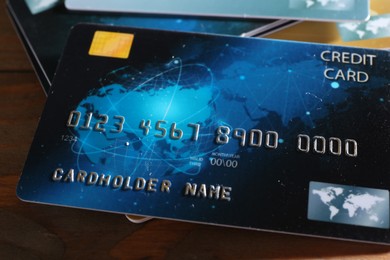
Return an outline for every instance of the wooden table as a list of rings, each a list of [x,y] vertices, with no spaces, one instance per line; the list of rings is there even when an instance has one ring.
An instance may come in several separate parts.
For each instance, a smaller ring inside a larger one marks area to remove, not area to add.
[[[20,201],[15,194],[16,185],[25,160],[46,98],[42,90],[20,42],[5,12],[5,1],[1,0],[0,7],[0,167],[0,259],[30,259],[41,258],[45,259],[74,258],[102,259],[111,258],[138,258],[207,259],[221,258],[292,259],[321,259],[325,258],[344,259],[390,259],[390,247],[332,240],[236,229],[162,220],[154,220],[141,224],[133,224],[121,215],[27,203]]]

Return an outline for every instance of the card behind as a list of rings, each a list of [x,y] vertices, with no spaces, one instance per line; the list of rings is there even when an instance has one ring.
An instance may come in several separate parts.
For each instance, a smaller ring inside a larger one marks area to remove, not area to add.
[[[147,1],[129,0],[116,0],[108,2],[103,0],[65,0],[65,4],[67,8],[72,10],[95,11],[129,12],[134,13],[147,13],[170,14],[223,17],[250,18],[296,19],[301,20],[341,21],[350,20],[367,20],[369,16],[369,2],[366,0],[281,0],[276,1],[258,0],[247,0],[243,1],[229,0],[199,0],[195,1],[189,0],[151,0]]]

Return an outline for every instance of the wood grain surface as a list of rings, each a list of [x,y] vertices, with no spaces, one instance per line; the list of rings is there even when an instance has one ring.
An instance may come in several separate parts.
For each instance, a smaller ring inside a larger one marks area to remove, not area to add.
[[[42,90],[21,44],[5,10],[5,1],[1,0],[0,9],[0,259],[107,259],[116,258],[123,259],[144,258],[159,259],[163,258],[174,259],[349,259],[390,259],[389,247],[384,246],[332,240],[236,229],[164,220],[154,220],[141,224],[133,224],[122,215],[27,203],[19,200],[15,194],[16,185],[25,160],[46,98]]]

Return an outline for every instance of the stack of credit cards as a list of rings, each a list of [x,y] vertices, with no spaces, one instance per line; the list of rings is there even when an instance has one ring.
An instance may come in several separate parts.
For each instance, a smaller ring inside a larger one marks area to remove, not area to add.
[[[28,53],[46,94],[51,86],[57,64],[65,43],[70,28],[79,22],[86,22],[135,27],[235,35],[250,36],[264,36],[295,24],[302,20],[339,21],[362,21],[369,18],[369,0],[285,0],[272,3],[265,0],[247,1],[243,3],[235,0],[223,1],[219,0],[207,1],[177,1],[155,0],[151,2],[114,0],[108,2],[104,0],[65,0],[8,0],[8,10]]]
[[[213,33],[233,35],[260,36],[296,23],[296,21],[276,19],[238,19],[228,18],[168,16],[146,14],[108,13],[87,12],[79,11],[70,11],[66,9],[62,1],[55,0],[51,1],[21,0],[8,0],[8,10],[13,21],[25,46],[45,92],[48,93],[53,79],[56,68],[71,27],[81,22],[89,22],[114,25],[183,31]],[[93,1],[97,4],[104,1]],[[116,1],[110,1],[110,5]]]
[[[72,31],[62,57],[17,189],[18,197],[27,201],[104,211],[237,227],[388,244],[390,240],[389,178],[390,162],[390,76],[389,69],[390,53],[385,51],[262,39],[84,24],[76,26]]]
[[[241,37],[250,36],[290,39],[289,32],[281,30],[290,27],[294,35],[307,35],[294,32],[296,22],[307,21],[297,26],[312,26],[311,21],[320,21],[322,32],[331,24],[338,32],[340,38],[323,41],[329,43],[359,42],[363,46],[376,47],[365,43],[367,39],[382,39],[390,35],[387,4],[373,0],[370,7],[369,0],[285,0],[273,2],[262,0],[240,2],[235,0],[191,1],[187,0],[115,1],[89,0],[8,0],[8,10],[48,98],[42,117],[17,189],[18,197],[28,201],[142,216],[147,218],[127,218],[138,223],[154,217],[278,232],[285,232],[388,244],[390,224],[388,164],[390,139],[389,110],[390,106],[389,52]]]

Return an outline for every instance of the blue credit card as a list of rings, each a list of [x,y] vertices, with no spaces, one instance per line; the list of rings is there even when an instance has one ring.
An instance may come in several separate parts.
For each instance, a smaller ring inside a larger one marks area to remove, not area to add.
[[[72,31],[62,58],[17,189],[18,197],[27,201],[81,208],[246,228],[382,243],[390,243],[389,217],[390,123],[390,93],[389,52],[384,51],[272,40],[90,25],[77,25]]]
[[[231,0],[199,0],[195,1],[189,0],[151,0],[147,1],[131,0],[116,0],[112,1],[96,0],[65,0],[65,4],[67,8],[72,10],[95,11],[127,12],[138,13],[178,14],[183,15],[209,16],[228,17],[251,18],[268,18],[287,19],[310,20],[335,21],[356,20],[367,20],[369,17],[369,0],[280,0],[276,1],[258,0],[247,0],[243,1]]]

